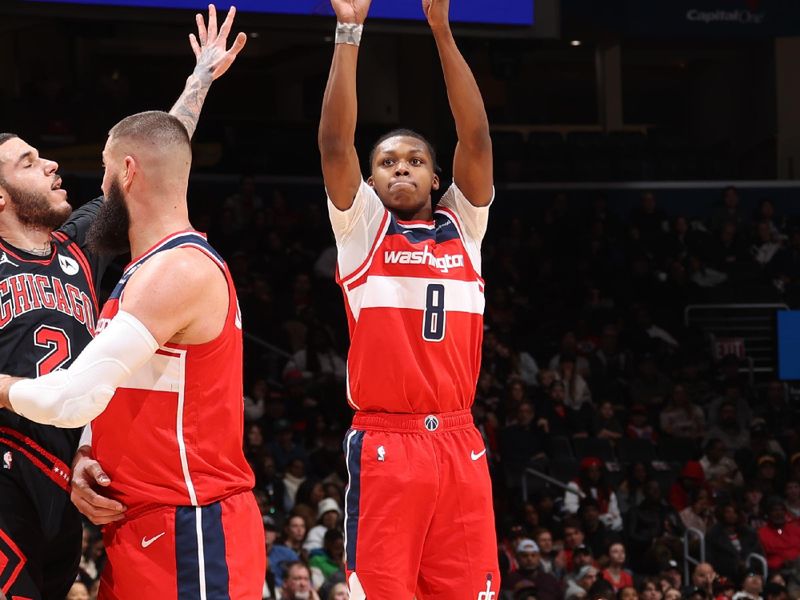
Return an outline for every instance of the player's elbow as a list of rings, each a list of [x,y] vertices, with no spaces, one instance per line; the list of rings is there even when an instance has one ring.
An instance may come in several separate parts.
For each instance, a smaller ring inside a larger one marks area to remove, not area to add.
[[[64,428],[77,428],[85,426],[100,415],[108,405],[115,392],[114,388],[107,385],[98,384],[86,393],[80,396],[62,399],[60,413],[51,424]]]

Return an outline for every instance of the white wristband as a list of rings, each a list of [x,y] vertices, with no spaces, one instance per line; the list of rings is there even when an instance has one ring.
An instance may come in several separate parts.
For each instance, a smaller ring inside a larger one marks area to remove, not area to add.
[[[345,23],[337,22],[335,41],[336,44],[347,44],[359,47],[363,30],[363,24]]]

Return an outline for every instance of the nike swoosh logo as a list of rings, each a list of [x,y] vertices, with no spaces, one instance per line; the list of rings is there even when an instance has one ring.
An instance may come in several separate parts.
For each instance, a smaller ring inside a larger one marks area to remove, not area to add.
[[[157,540],[161,537],[165,535],[166,531],[161,533],[149,539],[145,537],[142,538],[141,543],[142,548],[146,548],[148,547]]]
[[[483,449],[481,452],[477,453],[473,451],[471,453],[471,458],[474,462],[480,458],[486,453],[486,449]]]

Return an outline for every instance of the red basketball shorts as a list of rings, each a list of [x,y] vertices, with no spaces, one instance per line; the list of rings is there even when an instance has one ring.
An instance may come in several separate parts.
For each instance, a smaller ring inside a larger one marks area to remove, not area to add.
[[[349,478],[345,501],[345,531],[346,565],[352,600],[430,600],[498,600],[500,584],[491,488],[483,439],[474,426],[469,410],[436,415],[357,413],[344,442]]]
[[[204,507],[187,506],[158,508],[121,523],[103,528],[108,561],[102,573],[99,600],[139,600],[143,599],[176,600],[260,600],[266,569],[266,553],[262,519],[252,492],[245,492]]]

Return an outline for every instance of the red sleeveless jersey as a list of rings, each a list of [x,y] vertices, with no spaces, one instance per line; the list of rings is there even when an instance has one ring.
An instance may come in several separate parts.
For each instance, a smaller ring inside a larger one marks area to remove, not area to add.
[[[348,358],[348,400],[356,410],[401,413],[438,413],[471,408],[479,373],[483,332],[484,284],[480,274],[481,264],[480,247],[488,219],[488,207],[472,206],[454,183],[444,195],[430,222],[404,222],[397,219],[383,205],[373,189],[363,181],[352,207],[342,212],[329,203],[329,212],[338,247],[337,279],[344,292],[351,342]]]
[[[185,505],[204,506],[254,487],[254,477],[242,450],[243,429],[242,334],[241,319],[234,285],[226,264],[201,234],[191,231],[171,235],[129,264],[101,313],[98,325],[99,331],[116,315],[128,279],[144,262],[159,252],[180,247],[190,247],[202,252],[217,264],[226,277],[229,293],[229,308],[223,330],[217,338],[204,344],[192,345],[164,344],[148,362],[117,390],[105,411],[92,422],[92,444],[94,455],[111,478],[109,495],[135,510],[154,505]]]

